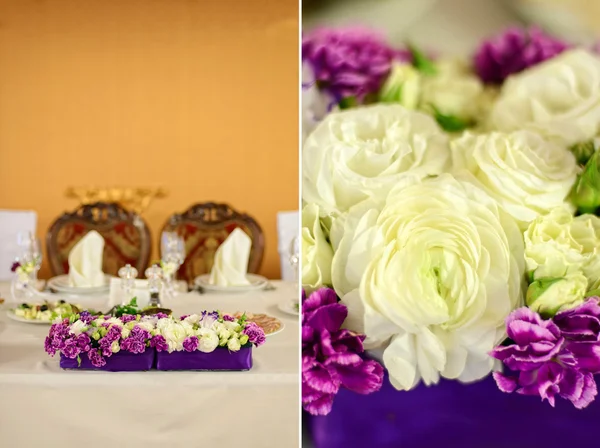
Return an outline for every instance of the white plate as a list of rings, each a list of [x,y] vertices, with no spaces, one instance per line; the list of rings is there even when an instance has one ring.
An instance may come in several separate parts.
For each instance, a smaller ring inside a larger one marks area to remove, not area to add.
[[[33,324],[50,325],[53,323],[50,321],[38,320],[26,319],[22,317],[16,315],[13,310],[8,309],[6,315],[11,319],[15,321],[24,323]]]
[[[300,302],[294,300],[290,300],[288,301],[283,303],[279,303],[278,305],[278,309],[283,312],[283,313],[292,315],[297,316],[300,314],[298,309],[297,309],[295,305]]]
[[[47,284],[49,288],[53,289],[59,292],[71,294],[94,294],[108,291],[110,288],[110,276],[106,275],[105,278],[105,284],[101,286],[95,287],[79,287],[71,286],[68,275],[62,275],[53,278],[49,280]]]
[[[285,327],[285,325],[284,323],[280,321],[281,324],[278,330],[269,334],[266,334],[265,332],[265,337],[267,337],[267,338],[277,334],[283,331]]]
[[[252,274],[247,274],[246,277],[250,283],[250,285],[231,286],[220,286],[209,283],[210,274],[205,274],[198,277],[194,280],[194,284],[202,288],[207,291],[230,292],[244,292],[260,290],[265,288],[269,281],[263,276]]]

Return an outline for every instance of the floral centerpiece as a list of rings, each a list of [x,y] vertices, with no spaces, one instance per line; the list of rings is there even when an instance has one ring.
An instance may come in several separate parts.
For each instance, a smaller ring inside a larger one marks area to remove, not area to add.
[[[553,405],[558,397],[571,401],[576,410],[588,407],[597,394],[593,375],[600,372],[600,217],[600,165],[597,140],[600,130],[600,58],[594,51],[557,40],[538,29],[513,29],[481,44],[471,59],[434,58],[412,46],[395,48],[378,35],[358,29],[320,29],[303,36],[304,113],[303,146],[302,281],[310,297],[328,287],[328,318],[320,317],[319,331],[303,333],[303,405],[312,415],[335,414],[335,419],[315,419],[318,446],[336,447],[362,440],[364,446],[375,446],[372,433],[380,431],[380,409],[348,425],[348,438],[329,439],[317,428],[350,419],[347,409],[380,408],[393,389],[419,395],[414,404],[432,400],[439,407],[464,403],[464,415],[469,414],[469,391],[475,391],[517,414],[528,408],[529,398],[499,393],[537,396]],[[432,431],[428,443],[409,445],[405,435],[394,434],[400,423],[381,436],[391,446],[436,446],[438,431]],[[361,344],[331,346],[330,329],[361,334]],[[351,384],[338,371],[339,351],[357,364]],[[379,362],[385,370],[383,384],[379,384],[376,366],[363,369],[359,360]],[[393,413],[403,413],[403,395],[396,396]],[[303,302],[304,319],[312,313],[312,300]],[[476,406],[473,419],[483,428],[480,405]],[[360,398],[344,389],[375,394]],[[455,446],[473,446],[457,435]],[[537,404],[531,413],[548,416]],[[334,395],[344,397],[337,411]],[[414,409],[398,418],[409,418]]]
[[[259,326],[251,322],[246,322],[245,315],[238,319],[230,315],[221,313],[217,311],[210,312],[204,311],[203,313],[182,316],[178,319],[170,317],[163,317],[157,320],[151,344],[157,350],[157,369],[162,370],[249,370],[252,366],[252,346],[261,346],[265,341],[265,334]]]

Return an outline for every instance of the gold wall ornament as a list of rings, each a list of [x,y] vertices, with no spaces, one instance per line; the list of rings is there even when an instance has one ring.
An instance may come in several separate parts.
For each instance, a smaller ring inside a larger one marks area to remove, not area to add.
[[[153,200],[166,198],[169,194],[163,187],[69,187],[65,193],[66,197],[78,200],[80,205],[84,205],[99,202],[114,202],[119,204],[125,208],[141,215],[148,209]]]

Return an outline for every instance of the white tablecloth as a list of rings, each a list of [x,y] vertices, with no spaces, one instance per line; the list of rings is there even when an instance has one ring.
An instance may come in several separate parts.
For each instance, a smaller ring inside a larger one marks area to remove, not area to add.
[[[264,448],[299,447],[299,318],[282,313],[276,306],[298,295],[291,283],[273,282],[277,290],[242,294],[190,293],[182,295],[165,305],[173,309],[176,315],[216,309],[227,312],[244,311],[269,314],[280,318],[285,326],[283,332],[268,337],[264,345],[253,350],[254,367],[248,372],[137,372],[122,373],[62,371],[58,365],[58,355],[52,359],[44,351],[43,341],[50,327],[11,321],[6,314],[8,303],[0,306],[0,446],[15,448],[62,447],[184,448],[238,446]],[[90,302],[80,299],[73,302],[103,310],[104,299],[95,298]],[[8,286],[0,283],[0,295],[9,300]]]

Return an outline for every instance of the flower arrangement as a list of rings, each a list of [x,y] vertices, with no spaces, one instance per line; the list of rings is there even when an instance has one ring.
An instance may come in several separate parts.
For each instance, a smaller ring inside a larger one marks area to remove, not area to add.
[[[48,336],[45,340],[45,351],[53,357],[59,351],[64,365],[73,367],[73,363],[65,360],[77,360],[77,367],[82,367],[82,361],[94,368],[104,368],[114,355],[135,355],[152,354],[145,358],[149,363],[143,363],[144,368],[137,368],[133,370],[148,370],[152,367],[155,353],[191,352],[211,353],[218,349],[227,355],[246,349],[251,363],[250,346],[261,346],[265,341],[265,335],[262,329],[252,322],[246,322],[244,316],[238,320],[232,316],[216,311],[184,316],[176,318],[160,312],[151,315],[129,314],[121,314],[117,317],[108,315],[95,316],[84,310],[79,314],[60,320],[52,325]]]
[[[421,383],[432,386],[443,378],[469,383],[493,375],[501,391],[538,396],[554,405],[555,397],[565,398],[578,408],[585,408],[597,395],[593,375],[599,372],[600,220],[600,164],[597,140],[600,130],[600,58],[593,49],[577,47],[534,29],[511,29],[481,44],[470,60],[434,58],[411,46],[395,48],[379,36],[357,29],[320,29],[303,36],[304,109],[302,247],[302,282],[308,293],[330,287],[340,300],[324,299],[323,306],[343,306],[325,326],[312,328],[303,339],[303,354],[310,368],[303,372],[303,402],[311,413],[327,414],[334,395],[344,384],[337,370],[325,367],[331,353],[329,339],[310,340],[315,334],[347,328],[364,335],[356,354],[364,348],[386,368],[391,384],[398,390],[411,390]],[[359,383],[374,392],[370,374]],[[312,311],[303,304],[303,323]]]

